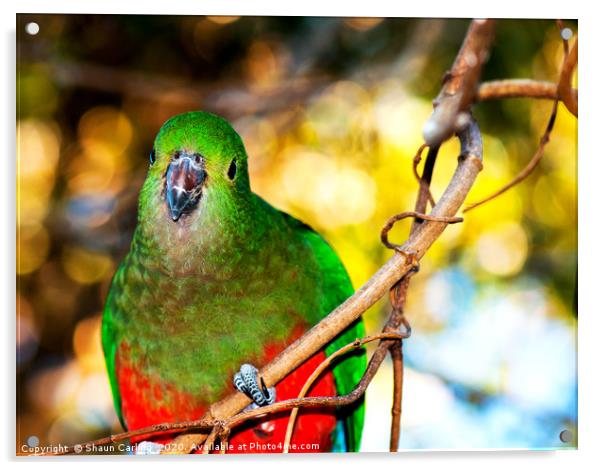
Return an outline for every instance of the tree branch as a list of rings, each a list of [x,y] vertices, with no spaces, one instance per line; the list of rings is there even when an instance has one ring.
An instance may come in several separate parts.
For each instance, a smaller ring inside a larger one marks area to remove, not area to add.
[[[423,128],[423,136],[426,143],[431,147],[436,147],[460,130],[468,123],[466,114],[474,100],[482,66],[489,56],[489,48],[493,38],[494,20],[485,19],[472,21],[463,44],[450,71],[445,75],[441,91],[434,102],[435,109]]]
[[[415,217],[410,234],[410,238],[420,232],[424,221],[441,221],[445,223],[455,223],[463,220],[452,215],[425,215],[428,202],[435,205],[430,190],[430,186],[440,145],[454,132],[458,132],[462,147],[462,155],[477,155],[479,164],[482,169],[482,142],[478,127],[468,112],[473,99],[483,63],[487,60],[494,32],[494,23],[490,20],[474,20],[469,28],[462,47],[457,56],[451,70],[444,79],[444,85],[434,104],[435,109],[423,129],[423,134],[429,149],[423,172],[419,180],[419,188],[414,211],[400,214],[389,219],[381,234],[381,240],[387,246],[394,249],[401,248],[388,242],[386,234],[395,222],[407,216]],[[396,452],[399,444],[401,413],[401,403],[403,388],[403,358],[402,345],[392,344],[390,349],[394,370],[394,391],[390,440],[390,452]],[[403,319],[405,305],[410,282],[410,276],[404,276],[391,291],[392,317],[396,315]],[[417,167],[424,146],[421,146],[414,158],[413,172],[417,177]]]

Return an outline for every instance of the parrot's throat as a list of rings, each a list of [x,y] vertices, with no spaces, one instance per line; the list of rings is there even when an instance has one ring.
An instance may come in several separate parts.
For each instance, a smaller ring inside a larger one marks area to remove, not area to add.
[[[134,243],[138,244],[137,253],[145,253],[139,258],[139,263],[161,267],[162,272],[168,275],[185,276],[195,276],[207,280],[213,276],[226,277],[228,273],[234,273],[240,261],[248,256],[255,256],[262,242],[269,243],[273,234],[272,230],[258,229],[258,218],[253,210],[253,203],[234,207],[230,205],[227,209],[220,207],[210,189],[205,191],[195,207],[174,222],[168,205],[164,203],[157,205],[152,218],[140,221]]]

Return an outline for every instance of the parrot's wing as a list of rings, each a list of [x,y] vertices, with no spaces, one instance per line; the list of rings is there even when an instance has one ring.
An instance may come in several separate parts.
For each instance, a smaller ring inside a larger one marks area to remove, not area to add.
[[[123,418],[121,400],[115,367],[116,352],[118,341],[118,336],[114,321],[114,303],[112,300],[114,293],[113,289],[118,287],[113,285],[106,301],[102,321],[102,345],[114,403],[114,407],[124,430],[128,430]]]
[[[294,230],[298,232],[306,243],[310,246],[320,267],[322,278],[322,291],[320,319],[328,314],[349,297],[353,294],[354,290],[349,277],[339,257],[327,242],[309,226],[287,214],[282,213]],[[333,370],[338,395],[345,395],[353,390],[361,378],[367,366],[365,349],[361,348],[347,354],[341,360],[337,360]],[[340,410],[340,419],[344,427],[345,442],[338,442],[335,436],[334,451],[358,451],[360,443],[364,420],[364,401],[363,397],[355,403]],[[325,350],[327,356],[358,338],[363,338],[365,334],[365,327],[361,317],[332,341]]]

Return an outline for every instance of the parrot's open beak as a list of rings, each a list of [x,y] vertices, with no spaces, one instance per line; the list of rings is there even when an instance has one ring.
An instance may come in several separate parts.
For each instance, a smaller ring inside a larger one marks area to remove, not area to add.
[[[183,213],[191,211],[196,205],[201,197],[202,187],[206,174],[204,170],[202,156],[191,154],[177,153],[173,158],[167,169],[166,178],[166,198],[171,217],[173,221],[177,221]]]

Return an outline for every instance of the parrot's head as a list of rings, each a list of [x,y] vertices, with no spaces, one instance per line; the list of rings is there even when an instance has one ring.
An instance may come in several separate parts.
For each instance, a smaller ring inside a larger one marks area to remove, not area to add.
[[[237,200],[250,193],[246,153],[240,137],[227,121],[220,117],[206,112],[190,112],[172,117],[160,129],[150,153],[150,166],[140,199],[140,212],[144,215],[154,215],[162,218],[168,224],[191,224],[199,220],[203,214],[224,212],[235,205]]]

